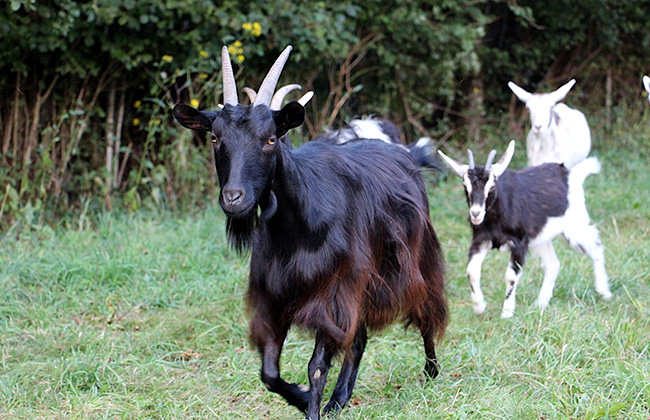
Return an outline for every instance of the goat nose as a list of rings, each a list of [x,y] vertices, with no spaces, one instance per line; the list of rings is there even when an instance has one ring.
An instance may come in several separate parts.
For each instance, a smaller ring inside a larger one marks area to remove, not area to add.
[[[226,203],[231,205],[236,204],[241,201],[244,195],[244,194],[243,190],[239,189],[224,189],[223,192],[223,196],[224,200]]]
[[[470,210],[470,214],[475,220],[480,214],[480,210]]]
[[[534,125],[534,129],[537,131],[541,131],[542,127],[542,125]]]

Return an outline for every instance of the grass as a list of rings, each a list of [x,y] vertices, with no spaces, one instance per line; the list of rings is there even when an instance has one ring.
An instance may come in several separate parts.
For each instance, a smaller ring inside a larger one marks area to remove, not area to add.
[[[0,419],[300,419],[299,412],[265,389],[259,378],[259,357],[247,342],[247,317],[243,306],[248,260],[227,249],[224,233],[224,219],[218,207],[183,217],[145,214],[103,216],[91,224],[80,216],[78,225],[56,229],[34,226],[18,234],[9,231],[0,243]],[[605,164],[602,174],[588,178],[586,185],[589,211],[601,230],[614,299],[604,303],[593,290],[591,262],[558,240],[555,246],[563,267],[549,309],[540,312],[534,304],[542,278],[538,260],[529,260],[518,292],[515,318],[500,320],[507,254],[491,253],[484,266],[484,289],[489,308],[484,316],[473,315],[464,273],[469,236],[464,199],[459,180],[452,178],[430,187],[431,213],[444,248],[448,271],[447,290],[452,316],[447,335],[437,349],[443,370],[435,381],[425,382],[422,371],[424,355],[417,333],[397,325],[370,337],[351,406],[342,412],[339,419],[650,419],[650,197],[647,193],[650,177],[644,156],[613,150],[600,153]],[[312,337],[308,332],[291,330],[283,355],[283,372],[286,380],[306,383],[306,364],[312,350]]]

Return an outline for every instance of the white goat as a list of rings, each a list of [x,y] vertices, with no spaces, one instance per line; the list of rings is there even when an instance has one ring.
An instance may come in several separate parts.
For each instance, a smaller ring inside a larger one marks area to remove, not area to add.
[[[650,103],[650,77],[646,76],[643,76],[643,81],[644,87],[646,91],[648,94],[648,100]]]
[[[587,121],[583,113],[558,102],[564,99],[576,81],[573,79],[554,92],[532,94],[523,89],[512,82],[507,83],[509,87],[520,100],[525,103],[530,113],[531,127],[526,140],[527,148],[528,166],[535,166],[546,162],[564,163],[567,168],[571,168],[588,156],[591,148],[591,136]]]

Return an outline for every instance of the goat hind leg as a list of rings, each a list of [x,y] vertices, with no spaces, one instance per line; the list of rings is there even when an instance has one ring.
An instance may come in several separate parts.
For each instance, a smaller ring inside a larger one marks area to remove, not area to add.
[[[506,295],[501,316],[501,318],[509,318],[514,315],[516,300],[515,301],[516,289],[522,273],[521,268],[524,264],[519,262],[513,257],[510,261],[505,275],[506,289]]]
[[[598,229],[592,225],[588,225],[581,229],[569,232],[565,232],[565,236],[571,246],[576,248],[585,253],[592,259],[594,271],[594,285],[597,292],[606,300],[610,300],[613,296],[609,287],[609,281],[605,266],[604,247],[600,239]]]
[[[538,307],[543,308],[547,307],[552,297],[554,287],[560,268],[560,263],[556,255],[552,242],[548,242],[540,245],[533,250],[535,254],[539,255],[541,259],[541,264],[544,270],[544,279],[538,296],[537,303]]]
[[[357,331],[351,348],[346,353],[337,382],[330,400],[324,409],[324,413],[335,413],[341,410],[350,400],[357,377],[359,365],[366,346],[367,338],[367,331],[365,326],[360,326]]]

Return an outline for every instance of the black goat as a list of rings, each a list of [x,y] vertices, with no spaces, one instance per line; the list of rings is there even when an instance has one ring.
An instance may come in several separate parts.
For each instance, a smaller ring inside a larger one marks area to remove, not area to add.
[[[407,151],[397,146],[374,140],[361,140],[337,146],[316,140],[296,149],[276,140],[304,121],[304,107],[295,101],[276,112],[268,108],[274,88],[291,49],[287,46],[264,80],[254,103],[247,108],[239,104],[227,48],[222,52],[225,105],[221,111],[200,111],[180,103],[174,109],[175,118],[186,128],[211,132],[220,187],[220,204],[227,217],[227,232],[233,245],[239,250],[252,248],[247,304],[251,313],[250,334],[262,357],[261,377],[268,389],[279,394],[314,420],[319,418],[322,395],[332,359],[338,352],[344,355],[341,371],[330,401],[323,410],[327,413],[339,411],[350,400],[367,337],[367,329],[381,329],[399,318],[419,329],[423,338],[426,357],[425,372],[430,378],[439,374],[434,342],[442,337],[447,324],[447,307],[444,292],[443,254],[428,214],[428,199],[418,167]],[[315,330],[315,348],[308,365],[309,391],[281,379],[279,368],[280,353],[288,331],[292,325]]]
[[[599,172],[600,165],[597,159],[592,157],[582,161],[569,170],[562,164],[547,164],[526,168],[517,172],[506,169],[513,155],[515,144],[513,140],[498,163],[491,165],[497,151],[492,151],[484,167],[475,167],[472,152],[468,151],[469,165],[460,164],[439,151],[445,162],[462,178],[469,207],[469,220],[474,234],[469,252],[467,275],[470,282],[474,312],[480,314],[484,312],[486,305],[480,286],[481,265],[490,249],[505,247],[511,251],[511,259],[505,276],[506,284],[506,297],[503,307],[502,318],[513,316],[515,308],[515,292],[529,247],[541,257],[545,275],[537,301],[538,307],[545,308],[550,301],[560,266],[551,241],[556,236],[562,233],[570,245],[588,254],[593,261],[596,291],[606,299],[612,298],[605,268],[604,250],[597,228],[591,225],[584,198],[583,182],[588,175]]]

